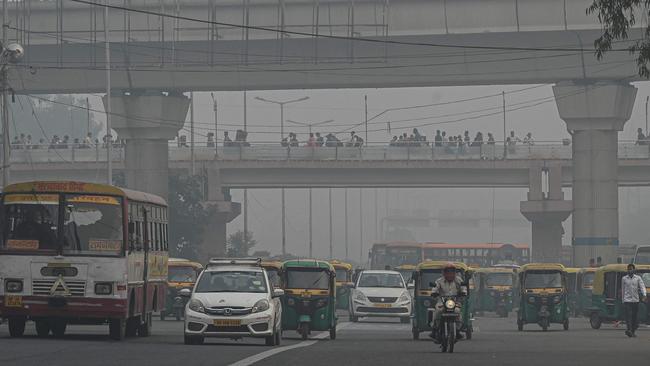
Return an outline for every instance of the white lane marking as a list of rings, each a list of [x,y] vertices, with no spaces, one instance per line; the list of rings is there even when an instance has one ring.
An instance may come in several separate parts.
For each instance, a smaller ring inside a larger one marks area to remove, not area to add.
[[[280,353],[291,350],[310,346],[316,344],[318,340],[323,339],[329,337],[329,332],[325,331],[320,333],[315,336],[310,340],[303,341],[299,343],[288,346],[280,347],[265,351],[255,355],[246,358],[236,362],[228,366],[249,366],[260,361]],[[351,323],[343,323],[337,326],[337,331],[345,328]]]

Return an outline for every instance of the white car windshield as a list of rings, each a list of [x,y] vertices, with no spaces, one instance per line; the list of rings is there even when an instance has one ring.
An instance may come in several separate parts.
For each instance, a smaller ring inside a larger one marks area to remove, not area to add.
[[[263,273],[258,271],[207,271],[202,274],[196,286],[195,293],[202,293],[233,292],[242,293],[267,293],[267,285]]]
[[[402,278],[400,274],[394,273],[363,273],[359,281],[358,287],[365,287],[388,288],[401,288],[405,287]]]

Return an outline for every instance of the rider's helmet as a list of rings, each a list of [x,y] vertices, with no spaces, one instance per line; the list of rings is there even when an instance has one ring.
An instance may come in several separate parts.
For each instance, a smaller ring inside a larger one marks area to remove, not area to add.
[[[456,268],[454,264],[450,262],[446,264],[443,268],[443,275],[445,279],[445,280],[450,282],[455,280],[456,276]]]

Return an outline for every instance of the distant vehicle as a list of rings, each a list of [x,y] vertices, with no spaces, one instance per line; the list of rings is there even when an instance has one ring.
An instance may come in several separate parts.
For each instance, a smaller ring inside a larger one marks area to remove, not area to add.
[[[169,258],[168,263],[168,278],[167,282],[168,286],[167,297],[165,303],[165,308],[160,311],[160,319],[164,321],[166,316],[171,316],[175,317],[177,321],[181,320],[184,314],[187,298],[180,296],[179,291],[185,288],[192,289],[198,276],[204,267],[199,263],[190,261],[186,259],[176,258]]]
[[[410,322],[411,308],[411,297],[404,281],[400,273],[395,271],[367,270],[362,272],[357,281],[351,295],[350,310],[350,320],[355,323],[361,317],[390,317],[399,318],[403,324]]]
[[[633,262],[636,264],[650,264],[650,246],[638,246],[635,253]]]
[[[374,243],[369,254],[370,265],[370,269],[382,270],[395,268],[402,265],[416,265],[424,261],[422,246],[422,244],[417,242],[397,242]]]
[[[212,337],[238,339],[245,337],[253,337],[264,338],[267,346],[275,346],[280,344],[282,331],[281,325],[282,313],[280,298],[284,293],[282,289],[277,289],[270,283],[266,271],[261,265],[261,260],[249,259],[212,259],[198,278],[193,290],[186,289],[180,290],[181,295],[190,299],[185,311],[184,344],[203,344],[205,337]]]
[[[2,213],[2,239],[0,243],[0,272],[4,282],[0,289],[0,298],[5,299],[0,306],[2,317],[8,320],[9,332],[12,337],[22,337],[27,320],[35,321],[37,336],[46,337],[51,333],[56,337],[63,336],[68,324],[108,324],[110,337],[116,340],[135,335],[148,336],[151,330],[153,312],[163,310],[166,292],[168,248],[167,223],[167,204],[161,197],[102,184],[67,181],[36,181],[9,185],[4,190],[0,209]]]

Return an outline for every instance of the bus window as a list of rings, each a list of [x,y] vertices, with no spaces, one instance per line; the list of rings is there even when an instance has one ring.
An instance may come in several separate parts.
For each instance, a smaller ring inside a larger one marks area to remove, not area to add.
[[[99,254],[116,255],[121,253],[123,245],[123,220],[120,197],[87,195],[67,195],[65,203],[63,237],[63,253],[68,254]]]

